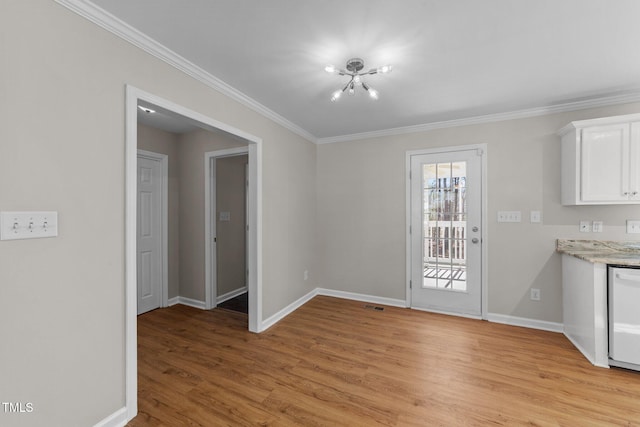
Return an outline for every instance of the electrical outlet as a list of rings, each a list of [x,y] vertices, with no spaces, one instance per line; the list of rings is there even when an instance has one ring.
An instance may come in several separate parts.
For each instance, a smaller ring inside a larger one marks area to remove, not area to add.
[[[603,221],[593,221],[592,224],[592,231],[595,232],[602,232],[603,230]]]
[[[640,233],[640,220],[627,220],[626,223],[626,232],[629,234],[635,234]]]
[[[590,232],[591,230],[591,222],[589,221],[583,220],[585,221],[580,221],[579,226],[580,232]]]
[[[530,299],[534,301],[540,301],[541,297],[541,293],[540,289],[535,288],[531,288],[530,291]]]

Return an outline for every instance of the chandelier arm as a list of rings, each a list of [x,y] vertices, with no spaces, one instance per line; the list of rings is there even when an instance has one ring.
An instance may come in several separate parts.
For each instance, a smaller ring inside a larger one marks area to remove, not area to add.
[[[365,73],[362,74],[364,75],[369,75],[376,74],[378,73],[378,69],[377,68],[373,68],[371,69]]]

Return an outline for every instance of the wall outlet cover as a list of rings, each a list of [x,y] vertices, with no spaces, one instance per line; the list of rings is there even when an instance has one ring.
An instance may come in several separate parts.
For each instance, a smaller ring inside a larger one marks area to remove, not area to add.
[[[584,220],[579,222],[579,228],[580,232],[590,232],[591,230],[591,222],[589,221]]]
[[[540,289],[535,288],[531,288],[530,292],[530,296],[531,300],[536,301],[540,301],[541,297],[541,294]]]
[[[629,234],[636,234],[640,233],[640,220],[627,220],[626,223],[626,232]]]

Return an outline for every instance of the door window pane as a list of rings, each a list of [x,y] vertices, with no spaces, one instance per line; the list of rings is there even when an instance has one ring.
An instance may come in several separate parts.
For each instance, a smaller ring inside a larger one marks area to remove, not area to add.
[[[467,291],[466,272],[466,223],[467,217],[466,192],[466,161],[455,162],[423,164],[423,265],[424,277],[422,287],[427,288],[435,288],[452,291]]]

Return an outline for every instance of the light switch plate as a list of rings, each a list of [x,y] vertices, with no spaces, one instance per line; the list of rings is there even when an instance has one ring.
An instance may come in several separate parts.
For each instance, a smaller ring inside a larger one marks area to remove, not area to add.
[[[13,240],[54,237],[58,236],[58,214],[54,211],[39,211],[35,212],[0,212],[0,240]]]
[[[592,224],[592,231],[595,232],[602,232],[603,230],[603,221],[593,221]]]
[[[541,212],[539,211],[531,211],[530,214],[530,223],[540,223],[541,221]]]
[[[219,221],[230,221],[230,212],[228,211],[221,211],[219,214]]]
[[[521,211],[498,211],[497,216],[497,222],[521,222]]]

